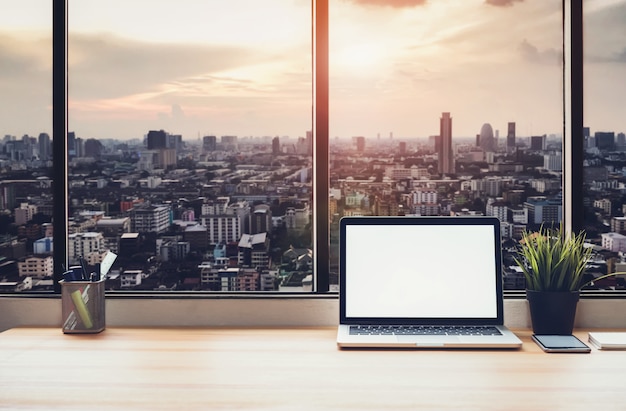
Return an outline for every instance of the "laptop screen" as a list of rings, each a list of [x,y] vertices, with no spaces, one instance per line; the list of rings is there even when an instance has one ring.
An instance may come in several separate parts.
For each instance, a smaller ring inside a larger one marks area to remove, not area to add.
[[[357,319],[361,322],[365,319],[385,319],[400,323],[407,319],[423,319],[435,323],[450,319],[481,320],[496,324],[501,323],[502,307],[501,252],[499,220],[491,217],[349,217],[341,219],[341,264],[340,283],[342,320]]]

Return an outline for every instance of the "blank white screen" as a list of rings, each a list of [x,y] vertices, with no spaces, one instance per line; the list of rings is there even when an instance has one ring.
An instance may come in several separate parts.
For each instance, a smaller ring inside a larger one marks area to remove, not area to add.
[[[494,227],[486,225],[407,225],[347,225],[345,243],[346,249],[345,259],[346,317],[392,318],[397,317],[420,318],[497,318],[497,310]]]

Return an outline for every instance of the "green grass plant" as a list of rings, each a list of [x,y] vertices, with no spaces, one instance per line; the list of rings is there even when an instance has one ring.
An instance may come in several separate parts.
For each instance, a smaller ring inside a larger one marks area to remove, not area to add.
[[[574,234],[567,233],[564,227],[561,223],[558,228],[547,228],[541,227],[538,232],[524,231],[518,249],[518,255],[515,260],[522,270],[525,276],[527,289],[537,291],[578,291],[592,281],[583,282],[587,264],[593,251],[590,245],[585,245],[585,232]],[[617,274],[613,273],[593,279],[594,281]]]

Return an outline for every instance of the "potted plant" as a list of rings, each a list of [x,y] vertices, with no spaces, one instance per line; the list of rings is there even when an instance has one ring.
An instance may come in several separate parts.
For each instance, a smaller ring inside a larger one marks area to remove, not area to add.
[[[576,309],[579,298],[580,289],[592,282],[583,280],[587,263],[591,255],[592,248],[585,245],[586,233],[571,234],[567,233],[562,223],[558,228],[547,228],[541,227],[538,232],[525,231],[519,244],[518,255],[515,260],[522,270],[526,279],[526,294],[529,305],[532,325],[534,334],[572,334]],[[613,273],[593,279],[594,281],[617,274]]]

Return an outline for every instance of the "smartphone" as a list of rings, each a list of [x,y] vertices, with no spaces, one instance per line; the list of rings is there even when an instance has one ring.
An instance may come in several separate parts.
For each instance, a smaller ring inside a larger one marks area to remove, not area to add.
[[[573,335],[539,335],[533,334],[532,338],[545,352],[568,353],[589,353],[592,349]]]

